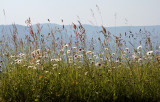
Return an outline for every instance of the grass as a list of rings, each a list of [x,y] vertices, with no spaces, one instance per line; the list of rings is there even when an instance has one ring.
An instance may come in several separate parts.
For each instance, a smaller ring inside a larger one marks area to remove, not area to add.
[[[1,52],[0,52],[2,61],[0,62],[1,67],[0,80],[0,96],[2,101],[7,102],[49,102],[54,101],[59,102],[89,102],[118,101],[122,102],[127,101],[131,102],[140,101],[156,102],[160,100],[160,62],[159,51],[158,47],[157,50],[152,52],[152,42],[148,41],[149,49],[144,49],[139,46],[138,49],[132,48],[134,50],[132,52],[130,48],[123,48],[124,46],[119,37],[115,37],[116,50],[117,51],[113,52],[112,47],[109,43],[110,41],[110,37],[105,29],[102,25],[102,29],[101,33],[105,36],[104,44],[99,37],[99,42],[101,45],[99,52],[95,53],[93,45],[95,44],[91,42],[91,46],[86,44],[86,35],[85,30],[81,24],[77,25],[73,24],[73,29],[75,34],[75,38],[70,39],[69,43],[63,44],[62,38],[58,39],[59,43],[57,43],[53,31],[51,31],[50,36],[52,39],[52,45],[48,47],[44,41],[45,38],[41,36],[39,28],[36,31],[40,33],[33,33],[31,22],[29,18],[26,22],[28,27],[30,30],[30,34],[24,41],[17,38],[18,34],[15,25],[12,34],[12,44],[6,42],[2,40],[1,47]],[[77,39],[73,43],[72,39]],[[15,45],[12,49],[11,45]],[[147,39],[151,39],[148,36]]]

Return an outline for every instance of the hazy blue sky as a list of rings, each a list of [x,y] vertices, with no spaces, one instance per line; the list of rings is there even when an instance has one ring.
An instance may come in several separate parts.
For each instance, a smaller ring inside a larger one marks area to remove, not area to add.
[[[31,19],[33,24],[38,23],[47,23],[47,19],[50,19],[51,23],[53,23],[62,24],[60,19],[64,19],[64,24],[72,24],[72,22],[77,23],[77,20],[79,20],[84,24],[104,25],[107,26],[121,26],[134,25],[138,26],[143,25],[160,25],[160,0],[0,0],[0,24],[11,24],[13,23],[25,25],[25,21],[29,16]],[[101,13],[101,16],[97,9],[96,5],[98,5]],[[93,10],[95,17],[95,19],[92,15],[91,9]],[[4,14],[4,9],[5,11],[5,17]],[[116,20],[115,17],[115,13],[116,15]],[[102,20],[101,18],[102,15]]]

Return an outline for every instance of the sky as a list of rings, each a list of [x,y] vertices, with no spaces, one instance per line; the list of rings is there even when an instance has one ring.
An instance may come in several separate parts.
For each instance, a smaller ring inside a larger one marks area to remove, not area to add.
[[[49,18],[51,23],[70,25],[73,23],[77,24],[79,19],[83,25],[84,24],[96,25],[113,26],[143,26],[156,25],[160,25],[160,0],[0,0],[0,25],[16,24],[25,25],[25,20],[27,20],[30,16],[32,24],[43,23],[49,23],[48,20]],[[62,18],[63,20],[65,22],[62,22]]]

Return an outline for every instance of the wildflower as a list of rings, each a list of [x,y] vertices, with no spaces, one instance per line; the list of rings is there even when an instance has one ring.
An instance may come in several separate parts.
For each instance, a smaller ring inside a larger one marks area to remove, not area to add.
[[[16,64],[21,64],[22,60],[16,60]]]
[[[70,50],[68,50],[67,53],[68,55],[70,52]]]
[[[138,56],[139,55],[142,53],[138,52]]]
[[[73,63],[73,59],[70,59],[69,57],[69,62],[70,64]]]
[[[142,62],[142,58],[139,58],[138,60],[138,64],[140,62]]]
[[[126,50],[128,53],[129,48],[125,48],[125,52]]]
[[[17,59],[14,61],[17,62],[19,60]]]
[[[58,62],[62,59],[55,59],[55,62]]]
[[[142,46],[141,45],[137,47],[138,50],[142,49]]]
[[[114,69],[117,67],[112,67]]]
[[[33,68],[33,66],[28,66],[28,68]]]
[[[11,54],[10,58],[15,58],[17,56],[12,56]]]
[[[77,81],[73,81],[72,84],[73,85],[78,85],[78,82]]]
[[[34,51],[30,54],[34,57],[36,56],[36,52]]]
[[[100,58],[101,61],[103,61],[103,58]]]
[[[73,58],[73,56],[68,56],[68,58]]]
[[[36,67],[34,66],[28,66],[28,68],[31,68],[36,69]]]
[[[76,59],[78,55],[76,54],[74,56]]]
[[[34,67],[33,65],[33,69],[36,69],[35,65]]]
[[[138,58],[137,57],[136,54],[133,54],[132,57],[134,59]]]
[[[125,57],[126,54],[122,54],[122,57]]]
[[[91,61],[92,64],[94,64],[94,61]]]
[[[34,50],[31,54],[33,57],[37,57],[35,56],[40,55],[40,49],[36,49],[38,50]]]
[[[62,59],[51,59],[51,62],[58,62]]]
[[[125,51],[123,51],[124,56],[127,52],[126,49]]]
[[[120,62],[118,61],[120,60],[116,60],[116,63]]]
[[[48,55],[44,55],[43,58],[48,58]]]
[[[43,77],[41,76],[38,78],[41,79]]]
[[[148,56],[153,54],[153,51],[148,51],[147,54]]]
[[[58,64],[54,64],[53,67],[56,67],[57,65]]]
[[[99,63],[96,63],[96,66],[101,66],[101,63],[97,62]]]
[[[108,48],[106,48],[104,49],[108,51]]]
[[[37,53],[39,56],[40,52],[40,49],[37,49],[36,51],[36,55]]]
[[[68,44],[66,44],[63,46],[67,48],[68,46]]]
[[[51,62],[54,62],[54,59],[51,59]]]
[[[21,53],[17,56],[22,57],[26,56],[24,55],[26,54]]]
[[[113,56],[115,56],[115,53],[112,53]]]
[[[79,48],[79,51],[83,50],[81,49],[83,48]]]
[[[60,53],[63,53],[64,50],[62,49],[60,49]]]
[[[6,52],[2,55],[9,56],[9,54],[10,53]]]
[[[93,58],[89,58],[90,62],[92,59]]]
[[[81,58],[82,58],[83,55],[79,55],[76,57]]]
[[[91,54],[92,52],[93,51],[90,51],[86,52],[86,54]]]
[[[108,72],[111,72],[113,70],[108,70]]]
[[[89,74],[87,73],[89,72],[85,72],[85,75]]]
[[[77,49],[77,47],[72,47],[72,49]]]
[[[23,65],[23,67],[27,67],[27,65]]]
[[[45,71],[45,73],[48,73],[50,71]]]
[[[98,95],[100,93],[96,92],[94,92]]]
[[[36,63],[39,63],[40,61],[41,60],[37,60]]]
[[[96,55],[92,56],[96,58],[98,56]]]

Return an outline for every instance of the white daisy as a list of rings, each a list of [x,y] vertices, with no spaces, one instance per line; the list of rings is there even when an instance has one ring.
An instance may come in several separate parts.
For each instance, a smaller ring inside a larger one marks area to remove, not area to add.
[[[68,55],[70,52],[70,50],[68,50],[67,53]]]
[[[138,64],[140,62],[142,62],[142,58],[139,58],[138,60]]]
[[[134,53],[132,56],[133,59],[136,59],[137,57],[136,53],[135,55]]]
[[[153,51],[148,51],[147,54],[148,56],[153,54]]]
[[[58,64],[54,64],[53,67],[56,67],[57,65]]]
[[[104,49],[108,51],[108,48],[106,48]]]
[[[77,47],[72,47],[72,49],[77,49]]]
[[[37,60],[36,63],[40,63],[40,60]]]
[[[142,49],[142,46],[141,45],[137,47],[138,50]]]
[[[91,54],[92,52],[93,51],[90,51],[86,52],[86,54]]]
[[[22,60],[18,60],[17,59],[16,64],[21,64]]]
[[[68,47],[68,44],[65,44],[64,47]]]
[[[129,49],[130,48],[125,48],[125,51],[128,51]]]

